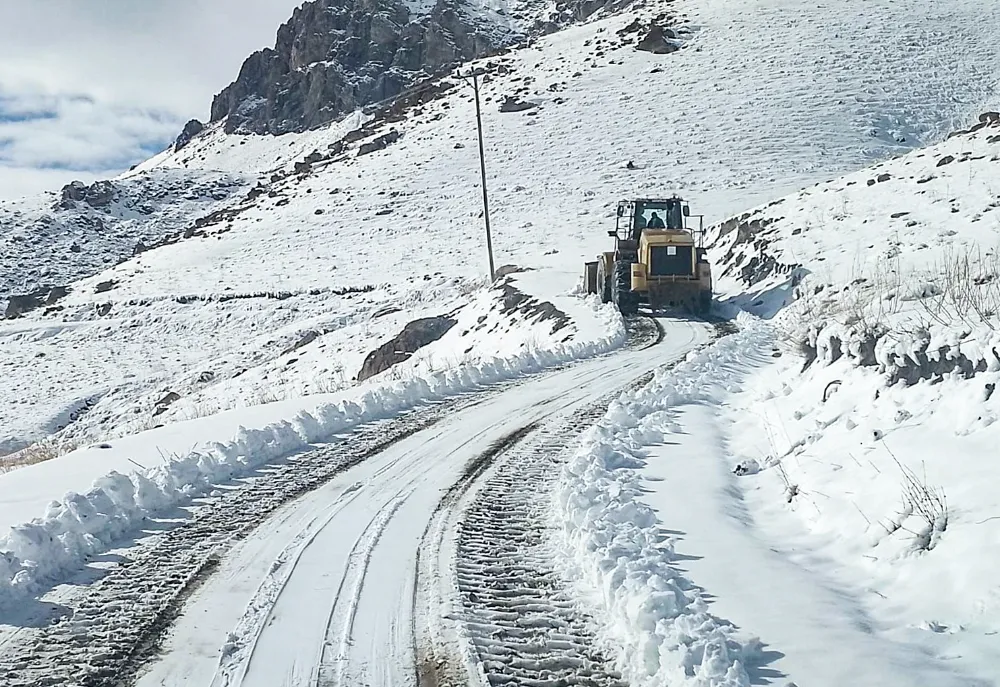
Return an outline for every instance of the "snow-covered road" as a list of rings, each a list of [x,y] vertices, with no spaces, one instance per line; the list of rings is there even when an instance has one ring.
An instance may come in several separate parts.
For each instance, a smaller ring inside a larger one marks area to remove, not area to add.
[[[397,686],[417,683],[413,636],[416,563],[423,535],[446,491],[463,477],[466,468],[498,441],[528,426],[563,428],[596,400],[638,379],[659,365],[672,362],[709,339],[709,329],[702,324],[665,320],[666,335],[659,345],[594,359],[536,377],[446,417],[346,471],[318,489],[284,506],[225,556],[217,572],[192,595],[166,641],[162,657],[140,678],[139,685],[297,685],[312,684]],[[571,432],[562,438],[567,444],[575,438]]]

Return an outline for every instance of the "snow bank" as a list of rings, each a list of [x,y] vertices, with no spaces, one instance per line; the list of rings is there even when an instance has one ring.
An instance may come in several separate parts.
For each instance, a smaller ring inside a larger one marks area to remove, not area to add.
[[[627,336],[621,315],[611,305],[601,305],[595,296],[586,299],[605,326],[603,335],[594,339],[551,344],[544,348],[529,347],[517,354],[485,360],[395,382],[361,387],[355,400],[339,400],[300,410],[295,416],[257,428],[241,427],[232,441],[212,443],[160,466],[126,475],[113,472],[97,480],[86,494],[69,492],[62,501],[51,501],[43,516],[14,527],[0,542],[0,605],[32,593],[82,565],[88,557],[105,550],[143,520],[212,490],[213,485],[244,475],[277,458],[360,424],[390,417],[425,402],[440,399],[581,358],[600,354],[622,345]]]
[[[720,392],[734,390],[733,369],[769,342],[769,328],[746,313],[740,317],[742,331],[701,352],[697,352],[671,370],[659,370],[651,382],[639,390],[625,393],[611,404],[604,418],[585,435],[582,445],[563,472],[555,501],[555,518],[562,530],[563,553],[571,581],[593,596],[611,620],[603,629],[603,641],[619,650],[619,664],[627,680],[635,686],[671,684],[704,687],[750,687],[746,664],[760,652],[757,638],[739,639],[735,627],[710,615],[703,593],[674,567],[673,545],[664,543],[655,511],[643,503],[639,472],[643,447],[662,440],[671,423],[667,410],[679,405],[717,400]]]

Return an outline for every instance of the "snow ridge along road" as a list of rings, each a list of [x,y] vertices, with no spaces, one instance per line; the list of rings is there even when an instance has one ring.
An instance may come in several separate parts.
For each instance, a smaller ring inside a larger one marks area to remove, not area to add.
[[[444,490],[460,479],[464,468],[496,440],[514,429],[581,408],[708,340],[708,326],[670,320],[665,342],[645,349],[657,336],[650,324],[634,329],[627,349],[423,408],[360,429],[343,440],[268,467],[259,477],[226,488],[182,523],[151,523],[166,531],[121,554],[121,562],[91,586],[59,591],[58,603],[68,609],[62,618],[43,628],[25,628],[0,649],[0,670],[11,687],[55,685],[144,685],[415,684],[412,632],[417,548]]]

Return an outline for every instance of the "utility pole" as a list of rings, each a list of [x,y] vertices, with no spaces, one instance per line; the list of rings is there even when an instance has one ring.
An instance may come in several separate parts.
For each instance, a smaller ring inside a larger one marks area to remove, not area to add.
[[[473,67],[471,71],[472,81],[475,97],[478,139],[482,186],[484,220],[489,263],[490,282],[494,280],[495,271],[492,245],[488,198],[487,181],[484,146],[478,72]]]

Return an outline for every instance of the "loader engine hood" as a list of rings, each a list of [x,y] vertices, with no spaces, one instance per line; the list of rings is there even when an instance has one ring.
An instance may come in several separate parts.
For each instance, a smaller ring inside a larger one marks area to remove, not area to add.
[[[646,266],[646,278],[652,280],[662,277],[674,279],[681,277],[697,278],[697,253],[693,236],[688,232],[672,230],[655,230],[645,229],[641,234],[638,251],[638,262]]]

